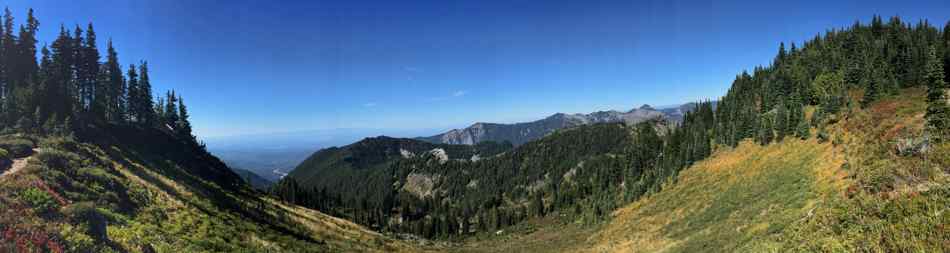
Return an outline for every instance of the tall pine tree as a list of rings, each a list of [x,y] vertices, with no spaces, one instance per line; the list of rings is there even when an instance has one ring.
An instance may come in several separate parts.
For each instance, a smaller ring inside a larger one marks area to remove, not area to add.
[[[177,100],[178,104],[179,113],[178,114],[178,121],[176,128],[181,136],[188,138],[194,139],[194,135],[192,133],[192,127],[188,117],[190,117],[182,98],[179,96]]]
[[[936,48],[931,46],[927,58],[926,75],[925,79],[927,83],[928,91],[928,104],[926,116],[927,122],[927,128],[936,142],[940,142],[950,140],[950,90],[945,79],[944,67],[942,62],[937,56]]]
[[[96,101],[102,104],[105,110],[105,118],[114,123],[123,122],[126,118],[127,114],[126,105],[126,84],[118,58],[118,54],[114,47],[111,38],[107,44],[107,56],[104,64],[102,73],[103,77],[101,85],[102,91],[96,91],[101,93],[103,97],[103,101]]]
[[[165,112],[163,114],[164,116],[165,123],[175,128],[178,123],[179,118],[178,105],[178,100],[174,91],[167,91],[166,94],[166,100],[167,102],[162,110]]]
[[[126,88],[127,86],[127,91],[124,95],[126,103],[126,116],[130,122],[141,122],[141,116],[139,113],[141,105],[139,97],[140,97],[140,93],[138,77],[137,70],[136,66],[133,64],[128,67],[127,81]]]
[[[139,71],[140,79],[139,77],[137,100],[139,100],[136,114],[140,117],[140,123],[144,126],[153,126],[156,122],[156,114],[154,110],[150,80],[149,78],[147,62],[143,61],[139,67]]]

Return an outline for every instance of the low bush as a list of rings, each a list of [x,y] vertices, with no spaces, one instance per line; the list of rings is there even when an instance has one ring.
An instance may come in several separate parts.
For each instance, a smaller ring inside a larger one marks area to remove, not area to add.
[[[47,149],[49,150],[44,150],[38,154],[36,158],[49,168],[54,169],[62,170],[66,170],[72,167],[77,167],[80,160],[79,156],[73,153],[54,149]]]
[[[88,235],[82,232],[84,229],[76,227],[70,224],[65,224],[62,228],[60,232],[61,237],[66,243],[67,247],[66,249],[70,252],[95,252],[95,240]]]
[[[950,172],[950,142],[945,142],[934,146],[930,151],[929,156],[937,166],[941,168],[946,172]]]
[[[817,136],[819,143],[823,143],[828,142],[831,138],[831,136],[824,127],[820,127],[818,131]]]
[[[0,148],[0,161],[6,161],[10,159],[11,159],[9,152],[5,149]]]
[[[34,135],[28,134],[18,133],[14,133],[12,134],[8,134],[0,136],[0,141],[7,140],[15,140],[20,139],[29,141],[35,145],[38,141],[38,137]]]
[[[903,156],[915,156],[919,155],[923,153],[927,153],[930,147],[930,141],[926,138],[921,138],[907,137],[897,139],[897,143],[895,146],[897,154]]]
[[[0,139],[0,148],[7,150],[13,158],[17,158],[29,156],[32,152],[33,147],[34,143],[28,139],[18,138],[16,139]]]
[[[106,232],[106,228],[109,220],[98,210],[92,202],[80,202],[69,206],[64,210],[64,214],[75,224],[79,224],[86,229],[85,233],[97,240],[107,240],[108,236]]]
[[[36,212],[43,214],[47,213],[58,208],[58,204],[54,198],[46,192],[42,190],[35,187],[31,187],[21,193],[19,197],[24,201],[28,203]]]
[[[844,136],[839,133],[834,135],[834,140],[833,138],[832,143],[834,146],[838,146],[844,143]]]
[[[101,168],[95,167],[85,167],[78,170],[78,174],[81,180],[91,182],[99,183],[105,186],[109,186],[116,183],[112,176],[108,172]]]
[[[56,149],[68,151],[72,152],[76,152],[79,150],[79,146],[77,142],[71,137],[66,137],[59,136],[55,137],[51,137],[47,138],[41,140],[39,144],[40,147],[46,149]]]

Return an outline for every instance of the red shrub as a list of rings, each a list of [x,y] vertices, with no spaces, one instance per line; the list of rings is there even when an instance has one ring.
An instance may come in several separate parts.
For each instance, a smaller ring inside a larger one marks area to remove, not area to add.
[[[36,180],[34,184],[34,186],[35,186],[43,190],[49,194],[62,206],[66,206],[68,203],[64,198],[55,191],[52,190],[46,183],[41,180]]]

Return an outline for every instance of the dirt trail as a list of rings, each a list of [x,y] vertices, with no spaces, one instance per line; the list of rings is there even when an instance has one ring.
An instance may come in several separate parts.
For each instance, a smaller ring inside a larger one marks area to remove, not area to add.
[[[40,148],[34,148],[33,153],[29,156],[21,158],[13,159],[12,165],[11,165],[9,169],[5,170],[1,175],[0,173],[0,178],[2,178],[17,172],[18,171],[22,169],[27,165],[29,160],[35,155],[40,152]]]

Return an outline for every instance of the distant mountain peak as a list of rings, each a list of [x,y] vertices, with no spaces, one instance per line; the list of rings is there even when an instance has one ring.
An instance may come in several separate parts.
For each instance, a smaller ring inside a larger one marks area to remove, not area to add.
[[[633,124],[652,119],[662,119],[674,121],[682,120],[683,113],[691,108],[684,110],[657,110],[646,103],[639,107],[626,112],[611,110],[598,111],[587,114],[576,113],[572,114],[558,112],[540,120],[528,122],[509,124],[503,124],[479,122],[465,129],[456,129],[434,136],[417,138],[417,139],[433,143],[458,144],[470,145],[485,141],[491,141],[502,142],[507,141],[517,146],[532,140],[540,138],[557,130],[589,124],[616,122],[624,122],[628,124]]]

